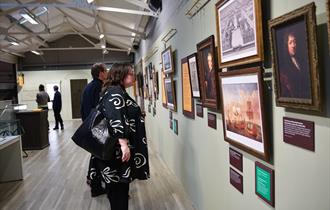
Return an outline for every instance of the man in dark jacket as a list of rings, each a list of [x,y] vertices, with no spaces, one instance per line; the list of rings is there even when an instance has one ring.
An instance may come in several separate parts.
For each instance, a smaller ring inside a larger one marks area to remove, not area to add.
[[[53,105],[52,107],[54,112],[55,122],[55,128],[54,126],[53,130],[58,130],[59,128],[58,124],[59,125],[60,124],[62,131],[64,128],[63,121],[60,114],[62,106],[61,94],[58,90],[58,86],[56,84],[53,88],[55,92],[53,101]]]
[[[100,93],[102,89],[103,81],[107,79],[107,74],[106,65],[99,63],[97,63],[92,66],[91,70],[91,74],[93,79],[86,87],[83,92],[81,100],[81,115],[83,122],[87,118],[92,109],[96,107],[99,101]],[[91,188],[91,193],[92,197],[94,197],[105,193],[105,191],[101,185],[101,175],[95,163],[96,157],[92,155],[90,159],[89,167],[87,177],[87,182]]]

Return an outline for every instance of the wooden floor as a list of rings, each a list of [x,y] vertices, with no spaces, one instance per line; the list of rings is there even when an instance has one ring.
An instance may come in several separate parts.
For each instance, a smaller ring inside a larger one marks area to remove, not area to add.
[[[53,131],[52,129],[49,134],[50,146],[42,150],[28,151],[29,157],[23,159],[24,180],[16,182],[0,183],[0,209],[28,209],[35,210],[39,209],[46,210],[56,209],[61,210],[86,209],[97,210],[110,209],[109,201],[105,195],[100,196],[96,198],[91,198],[89,187],[85,184],[86,178],[86,173],[90,155],[81,149],[72,142],[70,138],[80,121],[69,121],[65,123],[65,130]],[[193,210],[192,205],[184,191],[182,186],[159,158],[152,148],[152,145],[149,140],[149,153],[150,159],[151,179],[147,181],[135,181],[130,186],[130,191],[129,210]]]

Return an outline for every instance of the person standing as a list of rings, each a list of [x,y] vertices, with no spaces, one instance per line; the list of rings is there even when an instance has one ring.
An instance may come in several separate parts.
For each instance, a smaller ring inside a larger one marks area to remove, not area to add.
[[[90,113],[93,108],[94,108],[98,105],[101,89],[102,91],[103,81],[107,78],[107,73],[106,66],[101,63],[97,63],[92,66],[91,70],[91,74],[93,79],[86,87],[83,92],[81,99],[81,105],[80,109],[82,120],[84,121]],[[95,162],[96,157],[91,154],[87,176],[87,184],[89,184],[91,188],[91,196],[94,197],[105,193],[105,191],[102,187],[101,182],[100,173],[97,167],[94,162]]]
[[[46,111],[46,115],[47,127],[49,131],[48,113],[48,102],[50,102],[50,98],[47,92],[45,92],[45,88],[44,85],[40,84],[39,87],[39,93],[37,93],[36,97],[36,101],[38,105],[38,108]]]
[[[53,107],[55,122],[55,128],[54,126],[53,130],[58,130],[59,128],[59,123],[62,131],[64,128],[63,121],[60,114],[62,106],[62,103],[61,94],[58,90],[58,86],[56,84],[53,88],[53,89],[55,92],[53,102],[52,109]]]
[[[107,194],[111,206],[111,210],[128,210],[129,185],[134,179],[145,180],[150,179],[147,141],[145,127],[145,120],[142,114],[139,106],[129,95],[125,89],[133,85],[135,80],[133,68],[130,64],[113,64],[108,74],[108,79],[104,86],[103,95],[98,109],[105,117],[109,123],[109,133],[117,143],[114,155],[111,160],[103,160],[97,159],[96,163],[101,172],[103,180],[106,184]]]

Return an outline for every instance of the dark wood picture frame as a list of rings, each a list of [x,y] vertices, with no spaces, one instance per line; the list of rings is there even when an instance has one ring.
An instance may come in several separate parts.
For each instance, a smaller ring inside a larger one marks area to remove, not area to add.
[[[165,92],[166,94],[167,108],[175,112],[177,111],[176,97],[175,90],[176,92],[175,85],[175,81],[173,81],[173,77],[168,77],[164,79]]]
[[[171,47],[171,46],[167,47],[162,53],[162,67],[165,74],[167,74],[174,73],[174,69],[173,54]]]
[[[201,99],[203,106],[206,107],[218,110],[219,108],[219,93],[218,88],[219,86],[217,74],[218,70],[216,61],[215,52],[214,36],[212,35],[197,44],[198,65],[199,77],[200,81]],[[210,60],[212,68],[208,67],[208,60]]]
[[[274,170],[268,167],[257,161],[255,163],[255,191],[256,195],[273,207],[275,207],[275,175]],[[260,194],[257,191],[257,167],[258,167],[266,171],[270,174],[270,189],[271,187],[270,196],[270,200],[268,200]]]
[[[194,102],[192,93],[191,82],[191,78],[189,68],[188,58],[184,58],[182,59],[181,60],[181,67],[182,93],[182,106],[183,114],[188,117],[192,119],[196,118],[195,117]],[[190,106],[186,104],[186,97],[189,103],[189,100],[190,102]],[[186,109],[187,107],[185,106],[188,106],[188,109]]]
[[[262,13],[261,4],[261,0],[247,0],[243,1],[237,0],[220,0],[215,4],[217,38],[218,54],[218,62],[219,68],[229,67],[263,61],[264,57],[263,46]],[[249,17],[249,20],[245,19]]]
[[[270,146],[267,127],[264,110],[262,69],[259,66],[250,68],[227,72],[219,73],[219,79],[221,87],[221,97],[223,113],[223,118],[224,135],[225,141],[229,142],[230,144],[251,154],[265,161],[270,161]]]
[[[189,70],[190,74],[191,85],[193,97],[195,98],[199,98],[201,97],[200,90],[200,83],[198,67],[198,58],[197,53],[193,53],[187,57],[188,61]]]
[[[282,107],[306,110],[321,111],[321,101],[320,84],[318,66],[318,60],[316,36],[316,23],[315,10],[316,8],[314,3],[309,4],[284,15],[269,21],[269,35],[270,39],[275,82],[276,105]]]

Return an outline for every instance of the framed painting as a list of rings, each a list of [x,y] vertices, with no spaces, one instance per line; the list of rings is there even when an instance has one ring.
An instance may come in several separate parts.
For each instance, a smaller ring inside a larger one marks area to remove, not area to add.
[[[261,0],[221,0],[216,3],[216,15],[218,58],[218,63],[220,68],[228,67],[262,61],[264,57],[263,48],[262,18],[261,5]]]
[[[198,54],[194,53],[188,56],[188,63],[191,85],[192,93],[194,98],[200,98],[200,88],[199,79],[198,66],[198,62],[197,55]]]
[[[182,102],[183,114],[187,117],[194,119],[195,118],[194,105],[193,97],[192,92],[189,67],[188,64],[188,60],[187,58],[183,58],[182,60],[181,58],[181,69],[182,89]]]
[[[274,72],[276,101],[277,106],[291,108],[317,111],[321,111],[321,99],[318,66],[318,61],[316,35],[315,3],[312,3],[307,5],[275,19],[270,20],[269,24],[270,40],[271,44],[272,60]]]
[[[169,47],[165,49],[162,53],[162,64],[163,70],[165,74],[174,73],[173,60],[173,54],[171,48],[171,46],[169,46]]]
[[[171,110],[175,112],[176,112],[177,108],[176,103],[175,86],[174,82],[172,77],[169,77],[164,79],[165,90],[167,102],[167,107]]]
[[[214,36],[212,35],[197,44],[198,66],[201,94],[201,100],[204,107],[212,108],[218,110],[219,108],[219,101],[218,84],[217,69],[217,65],[215,61],[215,55]]]
[[[244,69],[222,73],[219,73],[219,77],[221,86],[221,91],[223,114],[224,137],[227,142],[253,155],[266,161],[270,161],[270,149],[263,103],[263,87],[262,72],[259,67],[253,67],[255,68]]]

